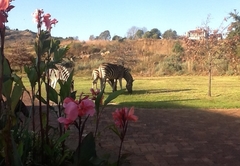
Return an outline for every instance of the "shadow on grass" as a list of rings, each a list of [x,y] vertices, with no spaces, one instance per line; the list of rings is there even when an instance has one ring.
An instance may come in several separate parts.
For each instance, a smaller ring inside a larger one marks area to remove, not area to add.
[[[139,108],[161,108],[159,109],[164,108],[182,108],[180,109],[185,108],[192,108],[196,109],[195,107],[191,107],[179,104],[176,104],[176,102],[187,101],[199,100],[197,99],[183,99],[181,100],[173,100],[157,101],[150,101],[152,102],[147,101],[143,101],[129,102],[128,101],[119,103],[118,105],[121,106],[133,106]]]
[[[134,90],[132,94],[139,94],[154,93],[163,93],[178,92],[186,91],[190,91],[193,89],[150,89],[146,90]]]
[[[194,89],[149,89],[147,90],[133,90],[132,94],[128,93],[126,89],[125,93],[122,95],[132,95],[137,94],[135,95],[141,94],[156,93],[164,93],[177,92],[190,91]],[[110,94],[113,93],[108,91],[104,93],[108,95]]]

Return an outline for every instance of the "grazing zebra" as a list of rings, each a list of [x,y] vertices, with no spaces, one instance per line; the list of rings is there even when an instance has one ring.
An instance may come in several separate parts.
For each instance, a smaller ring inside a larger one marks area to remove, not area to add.
[[[127,81],[126,88],[130,94],[131,93],[132,93],[133,78],[128,69],[121,65],[114,64],[108,63],[104,63],[100,65],[98,71],[99,69],[99,75],[101,82],[101,89],[102,91],[105,87],[107,78],[108,79],[110,80],[112,79],[114,80],[119,79],[120,88],[122,89],[122,78],[123,78]],[[116,88],[117,81],[114,81],[114,86],[113,84],[114,89],[113,90]]]
[[[97,83],[99,78],[100,80],[99,74],[99,70],[98,69],[94,69],[92,72],[92,79],[93,79],[92,83],[92,87],[93,89],[95,84],[96,88],[97,90]],[[114,83],[114,79],[109,79],[111,80],[108,79],[106,80],[113,89],[113,91],[116,90],[116,86],[115,88],[113,87]]]
[[[70,74],[70,73],[67,68],[61,65],[57,64],[58,65],[54,65],[58,68],[57,69],[53,68],[49,69],[47,73],[49,78],[49,85],[53,88],[55,89],[57,81],[60,80],[65,82],[65,80],[66,82],[68,78]]]

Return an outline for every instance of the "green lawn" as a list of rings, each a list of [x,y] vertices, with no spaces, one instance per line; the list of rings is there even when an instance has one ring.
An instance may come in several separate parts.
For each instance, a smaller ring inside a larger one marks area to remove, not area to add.
[[[131,106],[145,108],[240,108],[240,77],[226,76],[219,76],[213,77],[212,82],[212,97],[208,97],[208,76],[172,76],[170,77],[135,77],[133,88],[133,94],[128,94],[127,91],[114,100],[112,104],[115,104],[123,106]],[[89,94],[89,90],[92,86],[92,82],[91,78],[83,77],[75,77],[75,89],[78,95],[82,92]],[[105,93],[105,99],[111,92],[110,85],[107,85]],[[124,89],[126,83],[123,81]]]
[[[231,77],[223,76],[213,77],[212,82],[212,97],[208,97],[208,76],[173,76],[171,77],[156,77],[146,78],[138,77],[133,79],[135,79],[133,87],[133,94],[128,94],[127,92],[116,99],[113,102],[122,106],[133,106],[137,107],[158,108],[184,108],[188,107],[193,108],[240,108],[240,77]],[[79,78],[75,78],[75,88],[78,92],[82,92],[89,93],[88,91],[91,86],[91,79],[83,78],[77,77]],[[112,92],[111,91],[110,86],[107,86],[106,92],[105,96]],[[122,82],[125,88],[125,81]]]

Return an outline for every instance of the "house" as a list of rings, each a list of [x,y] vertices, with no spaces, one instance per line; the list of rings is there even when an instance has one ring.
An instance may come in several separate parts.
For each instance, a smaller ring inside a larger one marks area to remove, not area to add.
[[[192,30],[187,32],[186,35],[187,38],[190,39],[195,40],[199,40],[203,39],[208,38],[209,34],[208,34],[207,30],[203,29],[195,29],[197,30]]]
[[[186,35],[187,38],[193,40],[200,40],[208,38],[208,39],[213,38],[217,38],[215,39],[219,40],[223,39],[223,37],[221,33],[217,33],[217,31],[212,32],[214,33],[209,34],[209,32],[207,30],[203,29],[195,29],[197,30],[192,30],[187,32]]]

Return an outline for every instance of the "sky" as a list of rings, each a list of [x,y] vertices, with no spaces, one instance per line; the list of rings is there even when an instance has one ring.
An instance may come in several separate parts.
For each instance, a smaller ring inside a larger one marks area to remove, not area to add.
[[[59,21],[51,31],[52,36],[65,38],[68,37],[78,37],[79,40],[83,41],[87,41],[91,35],[98,36],[102,32],[109,30],[111,36],[117,35],[122,37],[126,37],[128,30],[134,26],[140,29],[144,28],[149,31],[154,28],[160,29],[161,34],[170,29],[171,29],[176,31],[178,35],[184,35],[187,31],[196,29],[198,27],[202,27],[206,22],[209,15],[210,17],[208,25],[211,29],[220,29],[227,26],[230,22],[230,21],[222,23],[225,17],[228,17],[230,12],[233,12],[235,8],[239,13],[240,9],[240,0],[158,0],[71,0],[67,1],[61,0],[15,0],[10,3],[16,7],[9,12],[8,21],[5,25],[13,29],[24,30],[28,29],[34,32],[37,32],[37,25],[33,21],[32,13],[37,9],[43,9],[45,13],[50,13],[52,19],[55,18]]]

